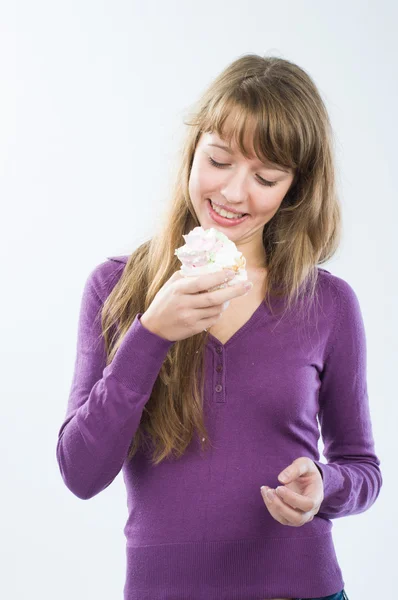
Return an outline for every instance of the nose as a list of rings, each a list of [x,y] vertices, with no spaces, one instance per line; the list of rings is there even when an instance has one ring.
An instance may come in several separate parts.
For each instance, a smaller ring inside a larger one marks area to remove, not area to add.
[[[237,171],[234,173],[230,170],[226,175],[223,185],[221,189],[221,193],[229,204],[243,204],[247,203],[247,183],[245,173]]]

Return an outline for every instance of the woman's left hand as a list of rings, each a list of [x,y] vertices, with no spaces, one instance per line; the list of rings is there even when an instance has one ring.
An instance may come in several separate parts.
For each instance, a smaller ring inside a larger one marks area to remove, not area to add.
[[[272,490],[273,495],[271,499],[267,498],[265,492],[270,489],[266,486],[262,486],[261,493],[265,504],[273,518],[282,524],[295,527],[301,526],[308,522],[312,521],[314,517],[318,512],[324,497],[324,489],[322,476],[316,464],[309,457],[299,457],[278,475],[278,479],[286,485],[276,487],[276,490]],[[281,475],[286,473],[288,476],[285,482]]]

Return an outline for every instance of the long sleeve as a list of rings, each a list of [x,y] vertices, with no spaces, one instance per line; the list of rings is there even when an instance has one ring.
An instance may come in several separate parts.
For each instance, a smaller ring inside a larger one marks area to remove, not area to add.
[[[173,343],[149,331],[140,322],[141,312],[137,315],[110,364],[106,366],[105,350],[102,336],[100,314],[103,303],[99,296],[103,285],[104,276],[109,275],[109,269],[116,269],[110,261],[95,268],[86,281],[82,297],[78,326],[76,359],[66,415],[58,434],[56,455],[62,477],[67,487],[80,499],[89,499],[105,489],[115,478],[120,471],[126,458],[131,441],[139,425],[142,413],[168,351]]]
[[[337,318],[331,342],[321,375],[321,385],[319,395],[319,419],[327,464],[314,460],[321,472],[324,484],[324,498],[317,516],[331,519],[360,513],[369,509],[378,497],[382,484],[382,475],[379,467],[380,461],[375,453],[367,389],[367,362],[366,339],[363,320],[357,296],[349,284],[339,277],[336,287],[338,294],[338,308]]]

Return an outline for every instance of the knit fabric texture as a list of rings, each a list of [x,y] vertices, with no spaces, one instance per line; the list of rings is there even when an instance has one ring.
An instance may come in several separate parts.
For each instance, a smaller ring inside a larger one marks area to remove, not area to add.
[[[155,467],[142,449],[127,463],[128,450],[169,349],[175,343],[151,332],[139,321],[143,313],[137,313],[112,362],[107,367],[100,320],[101,307],[124,271],[128,256],[110,257],[92,270],[86,281],[81,300],[74,371],[65,417],[58,434],[56,455],[63,482],[76,497],[87,500],[104,491],[122,471],[127,495],[125,600],[247,600],[270,598],[322,597],[336,593],[345,586],[332,539],[332,520],[365,512],[375,503],[382,485],[380,462],[375,453],[367,390],[365,329],[357,295],[346,281],[318,267],[317,293],[305,319],[292,311],[282,318],[271,314],[264,301],[241,328],[224,344],[210,334],[205,349],[205,392],[202,406],[212,448],[202,451],[201,440],[194,438],[181,459],[166,459]],[[299,456],[312,458],[323,476],[324,499],[314,519],[300,527],[284,526],[271,516],[260,493],[260,486],[278,487],[278,474]],[[320,461],[318,442],[321,434],[325,461]]]

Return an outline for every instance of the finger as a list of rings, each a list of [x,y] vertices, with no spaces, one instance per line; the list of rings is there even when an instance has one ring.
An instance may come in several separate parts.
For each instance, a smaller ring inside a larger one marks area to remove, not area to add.
[[[235,285],[226,287],[222,289],[210,291],[210,292],[194,295],[192,298],[191,306],[194,308],[207,308],[216,305],[220,305],[237,297],[245,295],[249,290],[243,286],[248,282],[244,282]]]
[[[275,490],[269,489],[266,491],[269,493],[263,493],[263,499],[269,511],[273,517],[281,523],[285,521],[290,524],[292,524],[296,522],[299,515],[296,511],[283,502],[284,501],[275,494]],[[271,496],[267,495],[271,492]]]
[[[263,494],[264,501],[269,511],[273,518],[282,524],[293,526],[300,526],[307,522],[312,515],[294,510],[284,503],[282,499],[278,497],[278,496],[275,492],[271,500],[267,498],[266,494]]]
[[[285,503],[292,508],[305,512],[311,511],[314,507],[314,501],[310,498],[297,493],[288,488],[284,486],[278,486],[275,491],[278,497]]]
[[[183,284],[185,293],[189,293],[196,294],[207,291],[211,288],[227,282],[235,277],[236,273],[234,272],[230,275],[227,274],[228,269],[221,269],[220,271],[199,275],[183,277]]]
[[[180,270],[176,270],[172,275],[166,282],[164,285],[165,288],[174,282],[183,278],[183,276]]]
[[[281,472],[278,476],[279,482],[286,483],[290,482],[307,473],[313,472],[313,461],[307,457],[300,457],[294,460],[292,464],[291,464]]]

